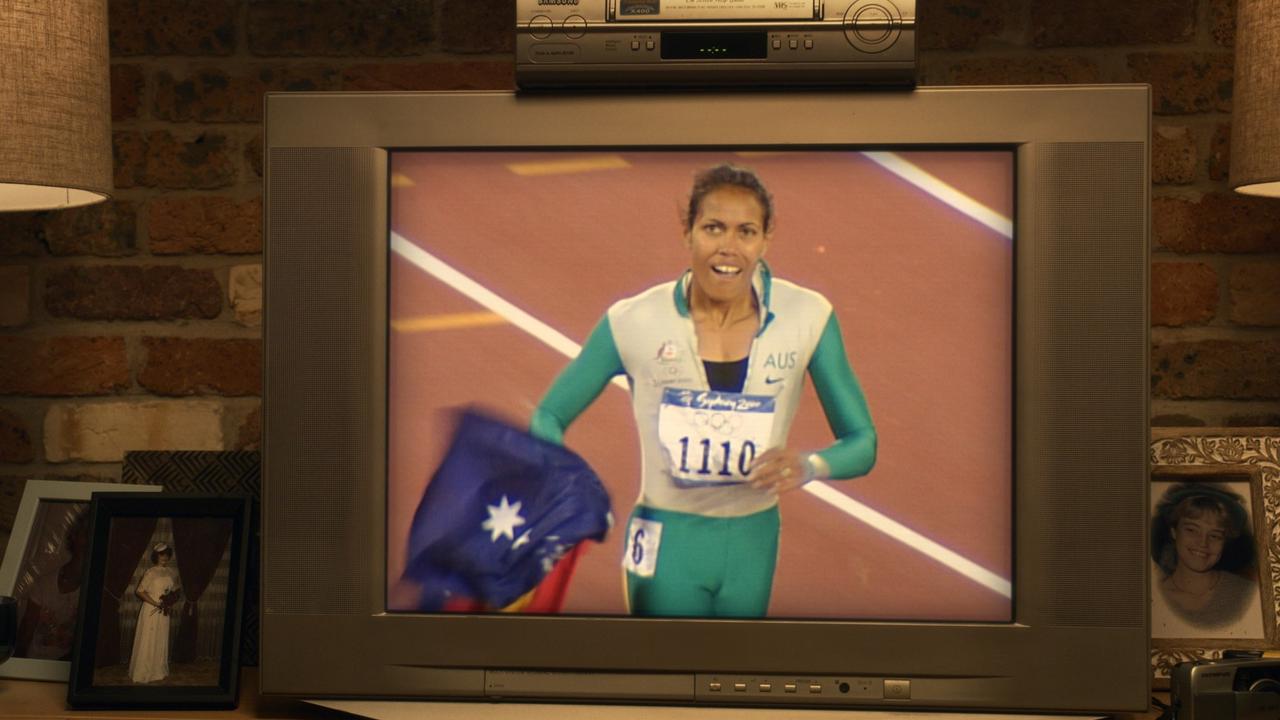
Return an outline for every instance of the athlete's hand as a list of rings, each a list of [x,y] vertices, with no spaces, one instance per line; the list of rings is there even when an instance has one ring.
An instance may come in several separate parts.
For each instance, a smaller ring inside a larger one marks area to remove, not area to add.
[[[756,458],[748,475],[748,482],[752,487],[765,490],[776,495],[798,488],[813,478],[813,470],[805,456],[787,448],[772,448]]]

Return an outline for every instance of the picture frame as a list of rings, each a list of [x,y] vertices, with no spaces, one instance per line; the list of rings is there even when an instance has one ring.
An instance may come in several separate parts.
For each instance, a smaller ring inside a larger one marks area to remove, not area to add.
[[[84,557],[86,552],[90,503],[93,492],[160,492],[160,486],[31,479],[25,482],[9,541],[0,564],[0,595],[11,595],[17,600],[18,634],[14,656],[0,666],[0,677],[41,680],[64,681],[68,679]]]
[[[67,692],[67,704],[75,709],[233,708],[238,703],[240,640],[250,526],[250,502],[246,496],[161,494],[144,496],[99,492],[92,499],[88,563],[81,599]]]
[[[1280,611],[1280,536],[1273,532],[1269,518],[1276,517],[1280,500],[1280,436],[1274,428],[1154,428],[1150,447],[1151,517],[1150,548],[1152,619],[1152,666],[1156,687],[1167,687],[1172,668],[1181,662],[1219,659],[1231,651],[1256,651],[1272,647],[1280,635],[1277,625]],[[1177,577],[1191,578],[1184,588],[1177,583]],[[1197,535],[1209,533],[1202,541]]]
[[[121,475],[123,482],[160,485],[168,493],[197,493],[219,495],[248,496],[251,503],[251,529],[241,636],[241,666],[258,666],[260,569],[261,452],[254,450],[200,451],[144,450],[125,452]]]

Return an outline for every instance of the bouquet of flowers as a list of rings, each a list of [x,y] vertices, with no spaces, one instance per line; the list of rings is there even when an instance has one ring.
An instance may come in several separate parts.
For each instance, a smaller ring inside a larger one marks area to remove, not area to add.
[[[181,590],[177,587],[173,587],[162,594],[159,599],[160,606],[155,610],[165,615],[171,615],[173,612],[173,608],[181,597]]]

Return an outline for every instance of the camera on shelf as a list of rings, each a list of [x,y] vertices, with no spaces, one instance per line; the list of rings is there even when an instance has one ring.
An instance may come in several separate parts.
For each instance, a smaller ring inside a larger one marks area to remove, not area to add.
[[[1280,716],[1280,658],[1241,658],[1231,657],[1217,661],[1182,662],[1174,668],[1171,675],[1171,717],[1176,720],[1274,720]]]

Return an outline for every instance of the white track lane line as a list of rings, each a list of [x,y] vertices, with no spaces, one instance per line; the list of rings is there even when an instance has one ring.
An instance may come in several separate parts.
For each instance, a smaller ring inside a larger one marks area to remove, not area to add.
[[[551,327],[497,295],[399,234],[391,232],[391,249],[415,266],[505,319],[572,360],[580,353],[581,346]],[[823,483],[811,482],[803,489],[839,510],[1007,598],[1011,597],[1011,583],[956,553]],[[614,378],[612,382],[625,390],[631,390],[621,376]]]
[[[861,152],[862,155],[894,174],[963,214],[992,229],[1006,238],[1013,238],[1013,225],[1011,220],[986,206],[896,154],[889,152]]]

